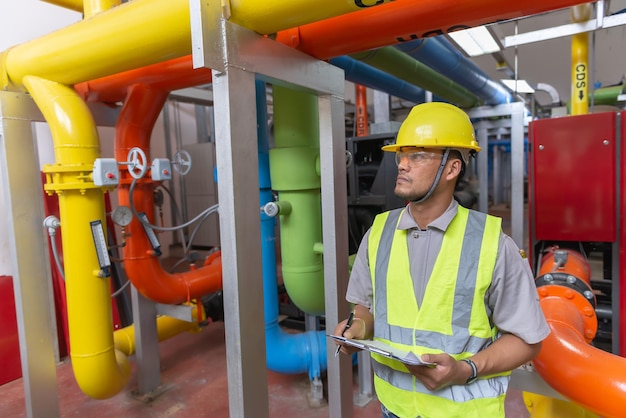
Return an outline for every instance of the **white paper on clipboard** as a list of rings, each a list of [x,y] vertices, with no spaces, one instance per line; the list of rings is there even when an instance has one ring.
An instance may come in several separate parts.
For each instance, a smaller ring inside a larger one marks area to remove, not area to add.
[[[400,361],[406,364],[413,365],[434,366],[435,363],[422,361],[414,352],[407,352],[388,345],[382,342],[374,340],[361,340],[349,339],[341,336],[331,335],[326,335],[329,337],[341,343],[372,352],[392,359]]]

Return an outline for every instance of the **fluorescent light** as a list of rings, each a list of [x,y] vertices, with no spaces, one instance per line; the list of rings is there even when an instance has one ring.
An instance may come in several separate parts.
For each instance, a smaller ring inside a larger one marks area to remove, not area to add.
[[[508,88],[514,92],[521,93],[534,93],[535,89],[530,86],[526,80],[502,79],[501,82]]]
[[[485,26],[481,26],[459,31],[454,31],[447,34],[470,56],[477,56],[500,51],[500,47],[489,31]]]

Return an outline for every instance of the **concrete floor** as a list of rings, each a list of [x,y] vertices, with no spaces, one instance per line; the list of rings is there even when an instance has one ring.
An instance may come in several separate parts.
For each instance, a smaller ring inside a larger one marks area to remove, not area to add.
[[[155,399],[145,402],[132,395],[136,385],[135,369],[127,387],[119,394],[109,400],[93,400],[81,392],[75,381],[70,363],[66,361],[57,366],[58,393],[61,417],[68,417],[189,417],[228,417],[228,387],[223,322],[215,322],[197,334],[182,334],[160,344],[161,372],[161,383],[165,390]],[[285,375],[268,371],[268,386],[269,412],[271,417],[321,418],[329,416],[327,404],[317,407],[310,407],[307,397],[310,387],[308,378],[305,374]],[[22,378],[0,386],[0,417],[13,418],[26,417],[26,412]],[[511,390],[507,399],[507,418],[524,418],[528,416],[519,391]],[[361,418],[380,418],[380,403],[375,399],[363,407],[354,406],[354,416]],[[134,369],[134,357],[130,357],[131,363]],[[355,384],[355,394],[359,391]]]

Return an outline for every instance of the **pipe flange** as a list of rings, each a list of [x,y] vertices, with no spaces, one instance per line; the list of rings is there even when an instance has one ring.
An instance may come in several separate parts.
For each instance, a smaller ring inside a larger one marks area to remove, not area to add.
[[[570,274],[559,272],[550,272],[536,278],[535,283],[538,289],[543,286],[559,286],[571,289],[579,294],[589,302],[595,310],[596,304],[596,299],[592,289],[586,282]]]

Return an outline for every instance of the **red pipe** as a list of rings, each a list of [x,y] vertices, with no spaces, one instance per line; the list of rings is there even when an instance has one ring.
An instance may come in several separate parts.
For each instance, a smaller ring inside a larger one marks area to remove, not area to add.
[[[193,69],[192,62],[192,55],[178,58],[105,77],[77,84],[74,87],[84,100],[94,102],[115,103],[125,100],[129,86],[136,84],[142,84],[149,85],[151,89],[168,93],[174,90],[211,83],[212,79],[212,73],[210,69],[206,68]]]
[[[541,13],[588,2],[577,0],[550,0],[538,2],[533,0],[505,1],[497,0],[479,0],[469,1],[447,0],[397,0],[392,2],[279,32],[277,36],[278,41],[298,49],[319,59],[327,59],[338,56],[395,44],[399,42],[434,36],[502,20]]]
[[[575,287],[570,287],[550,277],[546,280],[545,274],[561,273],[575,277],[580,288],[589,283],[589,276],[585,277],[585,267],[581,264],[581,260],[585,262],[584,257],[575,251],[563,250],[568,252],[567,263],[555,265],[553,257],[544,258],[540,271],[546,271],[544,275],[538,277],[538,292],[542,309],[552,332],[543,342],[541,352],[533,361],[534,368],[548,384],[567,398],[597,414],[607,418],[623,417],[626,403],[626,359],[609,353],[589,345],[597,330],[597,320],[593,306],[585,296]],[[582,273],[583,277],[574,276],[573,272]],[[540,283],[557,283],[544,285]]]
[[[356,101],[355,112],[356,136],[360,137],[368,135],[369,131],[368,124],[367,96],[367,90],[366,86],[357,84],[355,87],[355,103]]]
[[[168,304],[176,304],[189,301],[222,289],[221,256],[214,255],[211,263],[200,268],[183,273],[170,274],[164,271],[138,219],[134,219],[127,227],[128,237],[123,252],[125,270],[132,283],[142,295],[156,302]],[[115,144],[115,157],[117,161],[125,161],[129,150],[137,146],[146,152],[147,160],[150,161],[149,153],[150,137],[155,122],[167,98],[168,91],[151,88],[143,84],[133,84],[128,89],[127,97],[117,122]],[[154,203],[153,199],[154,183],[149,179],[140,179],[136,184],[133,194],[133,203],[137,211],[146,213],[151,223],[154,223]],[[126,170],[121,171],[122,180],[118,189],[119,204],[128,206],[130,202],[129,197],[130,176]]]

